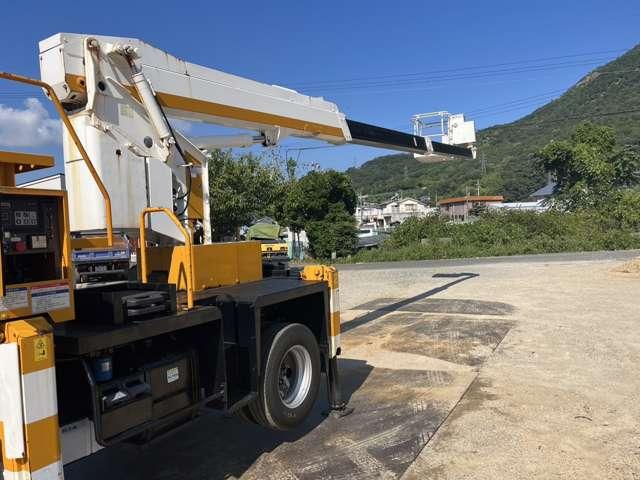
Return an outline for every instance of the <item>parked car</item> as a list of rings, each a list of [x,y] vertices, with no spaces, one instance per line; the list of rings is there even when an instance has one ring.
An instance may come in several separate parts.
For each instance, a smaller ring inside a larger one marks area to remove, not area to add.
[[[360,226],[358,230],[358,249],[368,249],[377,248],[382,242],[388,238],[389,234],[385,231],[380,229],[376,223],[365,223]]]

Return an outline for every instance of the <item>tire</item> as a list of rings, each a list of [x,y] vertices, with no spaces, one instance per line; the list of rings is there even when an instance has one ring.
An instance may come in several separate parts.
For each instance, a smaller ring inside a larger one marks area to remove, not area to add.
[[[310,412],[316,400],[320,381],[320,351],[315,337],[308,327],[301,324],[294,323],[276,325],[264,333],[262,348],[262,368],[257,399],[249,405],[251,415],[260,425],[277,430],[289,430],[300,424]]]
[[[253,424],[257,424],[258,423],[251,413],[249,406],[244,406],[237,410],[234,414],[236,417],[244,421],[245,422]]]

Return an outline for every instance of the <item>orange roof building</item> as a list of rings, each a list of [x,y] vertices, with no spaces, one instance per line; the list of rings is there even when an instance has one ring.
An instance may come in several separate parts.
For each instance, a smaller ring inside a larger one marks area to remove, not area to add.
[[[439,201],[437,203],[442,214],[449,217],[454,220],[462,221],[467,219],[470,211],[477,206],[487,206],[501,203],[504,201],[504,197],[499,195],[495,196],[474,196],[470,195],[468,196],[447,198]]]

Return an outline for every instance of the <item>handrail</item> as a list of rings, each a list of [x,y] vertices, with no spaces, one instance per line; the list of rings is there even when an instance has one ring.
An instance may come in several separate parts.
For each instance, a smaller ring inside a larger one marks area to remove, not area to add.
[[[107,242],[109,247],[113,247],[113,236],[112,213],[110,196],[96,170],[81,142],[58,97],[53,88],[45,82],[27,77],[6,72],[0,72],[0,78],[8,80],[40,87],[46,90],[67,130],[84,161],[93,179],[100,191],[104,200],[107,228]]]
[[[172,211],[164,207],[148,207],[143,210],[140,215],[139,232],[141,277],[142,283],[148,283],[146,235],[145,228],[145,218],[147,214],[162,212],[167,215],[181,232],[183,234],[187,251],[186,260],[186,264],[187,305],[190,310],[194,305],[194,298],[192,280],[192,244],[190,235]]]

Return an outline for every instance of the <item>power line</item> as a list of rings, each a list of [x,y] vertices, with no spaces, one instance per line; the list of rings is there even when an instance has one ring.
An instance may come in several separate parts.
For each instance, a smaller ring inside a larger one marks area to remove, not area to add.
[[[478,115],[473,116],[474,119],[490,117],[495,116],[501,114],[507,113],[537,106],[542,106],[547,105],[549,100],[552,100],[556,97],[549,97],[545,98],[542,98],[523,103],[518,105],[507,108],[493,110],[482,113]]]
[[[556,98],[556,94],[568,91],[566,88],[562,88],[546,92],[509,101],[487,106],[464,112],[467,117],[473,117],[473,119],[489,117],[510,112],[532,107],[542,103],[542,106],[546,105],[548,101]],[[596,72],[601,75],[609,74],[630,73],[640,73],[640,69],[628,69],[624,70],[611,70],[601,72]],[[405,128],[406,124],[394,126],[393,128]]]
[[[640,108],[636,109],[633,109],[589,114],[576,116],[567,116],[557,119],[545,120],[534,122],[519,123],[502,125],[499,127],[516,128],[530,126],[536,126],[553,123],[559,123],[568,120],[584,120],[592,118],[614,116],[635,113],[640,113]]]
[[[331,96],[376,95],[377,94],[402,93],[418,92],[446,87],[446,80],[452,82],[465,79],[461,78],[454,78],[452,79],[444,79],[431,82],[427,81],[420,85],[412,86],[404,86],[400,85],[396,87],[392,86],[378,89],[356,88],[352,90],[346,89],[339,91],[332,92],[326,91],[321,92],[322,95]],[[464,85],[467,87],[505,83],[505,81],[498,81],[493,80],[489,82],[468,84]],[[627,72],[631,72],[635,73],[640,72],[640,70],[634,69],[624,71],[620,70],[613,72],[597,72],[602,75],[609,74]],[[518,78],[517,71],[510,74],[513,79]],[[527,80],[533,81],[538,77],[527,77]],[[495,75],[496,80],[501,75]]]
[[[291,151],[297,151],[298,153],[296,160],[298,162],[303,151],[312,150],[332,148],[339,146],[340,145],[327,145],[325,146],[303,147],[290,147],[285,149],[284,158],[288,158],[290,150]]]
[[[347,91],[331,93],[322,93],[322,95],[330,95],[333,97],[339,97],[359,95],[387,95],[393,93],[403,94],[401,93],[423,92],[429,90],[452,88],[443,83],[431,84],[427,83],[426,86],[420,86],[408,88],[389,88],[377,90],[355,89],[352,91]],[[489,85],[496,85],[508,83],[512,83],[515,81],[535,81],[542,77],[529,77],[517,79],[517,75],[509,80],[478,82],[471,84],[465,84],[465,88],[477,87]],[[605,72],[597,71],[598,75],[602,75],[626,72],[640,73],[639,69],[623,70]]]
[[[567,63],[559,64],[545,64],[507,69],[488,70],[468,73],[435,76],[404,80],[398,80],[379,82],[366,82],[320,87],[315,87],[324,92],[331,92],[346,91],[355,89],[393,87],[399,87],[414,86],[429,83],[446,82],[460,80],[464,80],[499,77],[499,76],[514,75],[532,72],[547,71],[586,66],[600,65],[604,59],[599,59],[586,62]],[[310,89],[314,87],[306,87]]]
[[[555,94],[566,91],[567,89],[563,88],[546,92],[509,101],[484,107],[477,109],[465,112],[466,115],[472,115],[478,113],[482,113],[487,110],[493,110],[494,108],[513,105],[518,104],[527,100],[537,99],[542,97],[547,98]]]
[[[566,89],[562,88],[530,96],[520,98],[500,103],[487,106],[464,112],[464,115],[468,118],[476,119],[519,110],[533,106],[551,99],[555,98],[555,94],[566,91]],[[402,124],[397,124],[388,128],[397,129],[411,128],[411,122],[406,122]]]
[[[300,86],[319,85],[329,83],[341,83],[365,80],[382,79],[422,75],[428,75],[436,73],[445,73],[459,71],[498,67],[538,62],[563,59],[624,52],[629,49],[615,49],[608,50],[548,57],[544,57],[533,59],[482,65],[460,67],[448,69],[417,72],[363,77],[359,77],[348,79],[320,80],[309,82],[300,82],[291,86]]]
[[[0,97],[7,98],[27,98],[39,96],[44,96],[43,92],[38,92],[34,91],[32,92],[0,92]]]
[[[565,91],[567,89],[560,89],[551,91],[502,103],[465,112],[465,115],[472,116],[475,118],[481,118],[489,116],[492,116],[531,107],[548,100],[552,100],[556,98],[555,94]],[[640,69],[634,69],[630,70],[614,70],[603,72],[597,72],[600,74],[605,74],[624,73],[635,72],[640,73]]]

